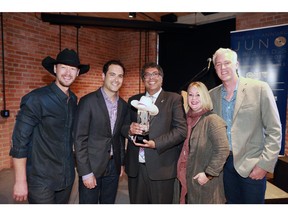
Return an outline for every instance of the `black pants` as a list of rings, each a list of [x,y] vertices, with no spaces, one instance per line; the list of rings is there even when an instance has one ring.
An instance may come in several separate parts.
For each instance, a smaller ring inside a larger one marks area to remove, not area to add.
[[[28,188],[28,200],[30,204],[68,204],[72,188],[73,185],[70,186],[64,189],[59,191],[55,191],[50,189],[45,186],[41,185],[29,185]]]
[[[137,177],[129,177],[128,175],[128,185],[130,201],[131,204],[172,204],[173,199],[174,183],[175,179],[161,180],[152,180],[149,178],[145,164],[140,163],[139,168],[139,172]]]
[[[79,203],[82,204],[114,204],[116,198],[119,180],[119,176],[116,171],[115,164],[113,159],[111,159],[108,164],[104,175],[98,178],[96,178],[97,184],[96,188],[90,189],[86,188],[86,187],[83,183],[81,175],[79,178]]]

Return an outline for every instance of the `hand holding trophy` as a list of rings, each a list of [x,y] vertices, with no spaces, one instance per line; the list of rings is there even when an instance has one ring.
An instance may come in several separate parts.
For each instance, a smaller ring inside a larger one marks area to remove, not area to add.
[[[131,101],[131,105],[138,109],[137,114],[137,123],[141,125],[142,129],[142,134],[140,134],[136,135],[136,139],[135,142],[138,143],[144,143],[143,140],[149,140],[149,132],[150,116],[157,115],[159,111],[156,105],[154,103],[153,105],[152,99],[146,96],[142,96],[139,101],[137,100],[133,100]]]

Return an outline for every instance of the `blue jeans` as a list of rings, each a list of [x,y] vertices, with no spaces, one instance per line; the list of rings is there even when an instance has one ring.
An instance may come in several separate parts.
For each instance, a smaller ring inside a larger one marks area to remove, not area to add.
[[[64,189],[59,191],[55,191],[50,189],[45,186],[41,185],[28,185],[28,200],[30,204],[68,204],[72,188],[73,185],[70,186]]]
[[[265,201],[266,181],[266,177],[260,180],[254,180],[249,177],[245,178],[241,177],[237,172],[234,167],[233,160],[233,155],[230,155],[228,158],[224,167],[223,175],[225,195],[227,200],[227,204],[263,204]]]
[[[86,187],[83,183],[81,175],[79,178],[79,203],[82,204],[114,204],[115,202],[118,186],[119,178],[119,174],[117,174],[114,161],[115,160],[111,159],[108,164],[105,172],[103,176],[96,178],[97,184],[96,188],[90,189],[86,188]]]

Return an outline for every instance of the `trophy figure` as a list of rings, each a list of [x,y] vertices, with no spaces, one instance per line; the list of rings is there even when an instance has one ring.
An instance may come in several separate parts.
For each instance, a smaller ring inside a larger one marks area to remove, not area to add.
[[[136,135],[136,139],[135,142],[138,143],[144,143],[143,141],[144,139],[149,140],[149,129],[150,115],[148,111],[140,110],[138,108],[137,115],[137,123],[138,123],[143,127],[142,134],[140,135]]]
[[[137,123],[141,125],[143,129],[142,132],[142,134],[138,134],[137,133],[135,142],[138,143],[144,143],[143,140],[149,140],[149,131],[150,117],[158,114],[159,111],[156,105],[153,104],[152,99],[146,96],[142,96],[139,101],[135,100],[133,100],[131,101],[131,105],[138,109],[137,114]]]

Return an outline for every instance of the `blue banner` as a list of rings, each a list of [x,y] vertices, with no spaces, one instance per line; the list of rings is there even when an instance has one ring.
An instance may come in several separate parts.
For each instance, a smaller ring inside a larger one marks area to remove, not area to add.
[[[240,76],[261,80],[267,82],[273,91],[278,108],[282,125],[282,143],[280,155],[284,155],[285,147],[286,116],[287,104],[288,73],[287,60],[287,51],[288,25],[281,25],[270,27],[239,31],[235,31],[231,32],[231,49],[237,52],[240,65],[238,72]]]

